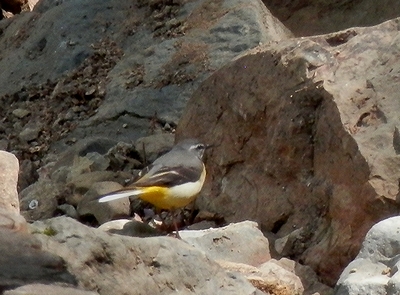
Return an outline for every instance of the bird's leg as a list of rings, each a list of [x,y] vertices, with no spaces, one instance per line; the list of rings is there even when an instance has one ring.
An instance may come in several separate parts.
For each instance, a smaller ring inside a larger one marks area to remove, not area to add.
[[[177,209],[173,208],[172,210],[171,208],[171,213],[174,227],[175,231],[175,237],[179,239],[181,239],[180,234],[179,236],[179,231],[176,218],[176,213],[180,213],[179,212],[180,209]]]

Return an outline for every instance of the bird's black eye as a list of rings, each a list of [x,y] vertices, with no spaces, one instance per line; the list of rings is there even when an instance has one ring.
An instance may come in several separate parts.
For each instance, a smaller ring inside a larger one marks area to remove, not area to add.
[[[197,150],[201,150],[205,149],[205,148],[204,144],[200,144],[196,145],[195,149]]]

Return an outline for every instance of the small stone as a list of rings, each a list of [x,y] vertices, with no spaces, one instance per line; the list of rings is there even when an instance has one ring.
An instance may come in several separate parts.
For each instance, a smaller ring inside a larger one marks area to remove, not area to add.
[[[7,150],[9,142],[7,141],[9,140],[4,139],[0,139],[0,150]]]
[[[20,118],[20,119],[25,117],[29,115],[31,112],[28,110],[20,108],[18,108],[13,111],[12,110],[12,114],[18,118]]]
[[[20,203],[21,213],[28,221],[32,221],[42,219],[54,217],[54,213],[57,208],[57,198],[60,194],[58,187],[51,181],[43,179],[38,181],[26,188],[20,192]]]
[[[69,204],[63,204],[56,207],[68,216],[75,219],[78,219],[79,216],[75,207]]]
[[[41,132],[41,127],[38,126],[32,127],[29,126],[22,130],[20,134],[19,135],[20,140],[27,142],[34,140],[38,137],[40,130]]]
[[[99,203],[97,199],[100,195],[123,188],[120,184],[113,182],[107,181],[102,182],[94,183],[91,189],[87,192],[79,203],[77,209],[79,216],[94,216],[99,223],[102,224],[115,218],[115,217],[128,216],[130,212],[129,199],[128,197],[119,199],[111,202],[103,203]]]
[[[85,157],[92,161],[93,161],[93,163],[90,167],[91,171],[103,171],[107,169],[109,167],[110,163],[110,159],[109,159],[102,155],[96,152],[90,152],[92,153],[88,153]]]

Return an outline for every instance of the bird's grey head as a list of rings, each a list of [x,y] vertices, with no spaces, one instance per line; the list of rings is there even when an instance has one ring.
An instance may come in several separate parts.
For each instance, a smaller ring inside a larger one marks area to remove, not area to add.
[[[204,144],[195,139],[186,139],[184,140],[179,142],[175,147],[180,149],[184,149],[194,153],[200,159],[202,159],[203,156],[206,148],[207,148],[207,145]]]

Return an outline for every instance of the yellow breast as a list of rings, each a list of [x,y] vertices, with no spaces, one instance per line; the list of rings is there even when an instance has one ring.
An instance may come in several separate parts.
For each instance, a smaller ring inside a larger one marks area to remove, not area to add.
[[[172,187],[172,188],[156,186],[150,187],[144,187],[140,188],[141,192],[139,196],[142,200],[146,201],[161,209],[169,209],[180,208],[184,207],[193,201],[196,197],[200,191],[204,183],[206,175],[205,168],[203,164],[203,172],[201,178],[196,182],[190,182],[176,186]]]

